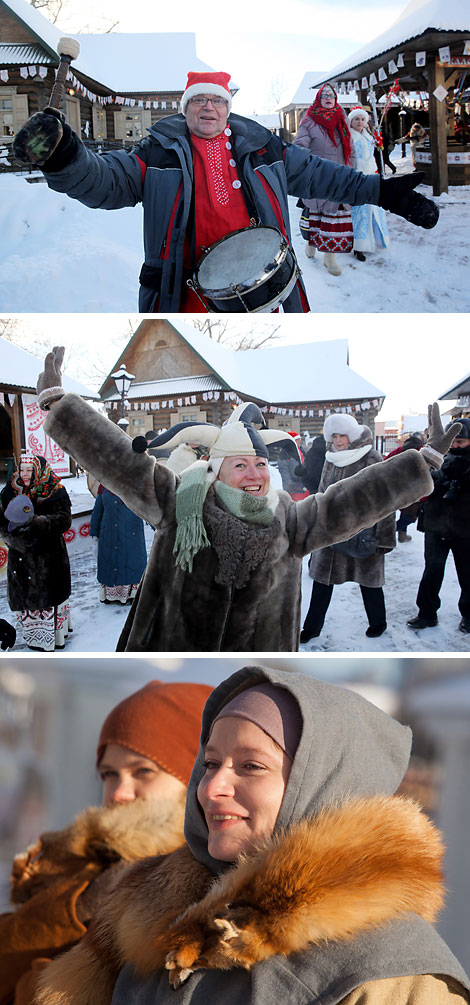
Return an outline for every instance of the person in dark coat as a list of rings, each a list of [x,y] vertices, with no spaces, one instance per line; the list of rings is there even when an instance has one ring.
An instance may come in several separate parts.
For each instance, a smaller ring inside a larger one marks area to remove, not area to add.
[[[3,539],[8,546],[7,590],[10,609],[17,612],[17,620],[22,629],[24,640],[29,649],[49,652],[64,648],[66,637],[71,630],[70,611],[67,602],[71,592],[70,566],[63,534],[72,525],[71,502],[66,490],[43,456],[23,455],[18,468],[1,493],[0,524]],[[20,496],[26,497],[22,509],[31,511],[13,519],[17,505],[15,501]]]
[[[310,494],[314,494],[318,490],[324,463],[326,448],[326,442],[322,433],[314,439],[309,449],[306,453],[303,463],[299,463],[295,469],[295,474],[301,478],[303,484]]]
[[[459,630],[466,634],[470,632],[470,418],[461,418],[462,428],[448,452],[440,471],[433,472],[434,490],[431,496],[424,501],[417,529],[424,530],[425,540],[425,566],[417,596],[418,615],[407,622],[409,627],[419,630],[437,625],[437,612],[441,604],[439,593],[443,580],[448,554],[452,551],[461,592],[458,605],[461,616]]]
[[[314,581],[309,608],[300,637],[301,644],[320,635],[335,585],[353,581],[359,584],[369,624],[365,634],[369,637],[380,637],[387,627],[383,590],[384,578],[384,555],[395,547],[395,512],[376,524],[374,531],[375,544],[371,553],[366,556],[355,556],[333,547],[322,548],[312,555],[309,564],[309,574]],[[340,413],[328,416],[323,427],[327,450],[319,491],[323,492],[330,486],[382,461],[382,456],[372,447],[372,434],[367,426],[360,425],[352,415]]]
[[[416,521],[419,507],[419,503],[414,503],[409,506],[401,510],[396,525],[398,543],[406,543],[412,540],[411,535],[407,534],[407,527]],[[415,449],[420,450],[424,443],[424,436],[418,432],[413,433],[404,441],[402,445],[396,448],[388,454],[384,459],[394,456],[408,449]]]
[[[118,602],[124,604],[133,599],[147,563],[143,520],[131,511],[117,495],[100,485],[90,521],[90,536],[98,540],[98,554],[97,577],[100,584],[100,601],[105,603]]]

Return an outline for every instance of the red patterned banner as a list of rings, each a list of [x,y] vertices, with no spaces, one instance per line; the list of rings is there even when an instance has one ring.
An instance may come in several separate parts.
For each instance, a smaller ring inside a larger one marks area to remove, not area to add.
[[[23,395],[24,419],[26,451],[34,454],[45,457],[55,473],[60,476],[67,476],[70,472],[69,456],[44,432],[43,426],[47,413],[43,412],[39,407],[38,399],[31,395]]]

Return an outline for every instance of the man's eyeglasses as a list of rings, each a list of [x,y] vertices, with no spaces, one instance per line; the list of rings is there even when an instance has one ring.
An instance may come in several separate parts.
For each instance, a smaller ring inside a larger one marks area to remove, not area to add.
[[[227,105],[227,101],[225,99],[217,97],[204,97],[200,96],[198,97],[190,98],[189,103],[199,107],[207,105],[210,101],[213,106],[218,107],[225,105]]]

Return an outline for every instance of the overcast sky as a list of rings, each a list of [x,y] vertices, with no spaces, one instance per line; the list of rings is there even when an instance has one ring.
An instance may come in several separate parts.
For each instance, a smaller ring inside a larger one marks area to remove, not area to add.
[[[306,315],[281,315],[283,337],[281,342],[293,344],[344,338],[349,341],[349,366],[385,393],[386,399],[378,419],[394,419],[403,414],[426,414],[427,405],[468,373],[468,355],[462,351],[462,331],[452,315],[334,314],[312,314]],[[41,335],[49,340],[50,345],[63,344],[68,347],[68,375],[84,382],[83,367],[88,357],[98,356],[108,370],[113,366],[125,343],[121,338],[129,332],[129,320],[134,332],[139,323],[139,315],[38,315],[20,315],[19,324],[22,332],[34,336]],[[239,328],[266,325],[266,319],[238,316],[236,322]],[[452,403],[446,401],[441,404],[441,410],[446,412]],[[180,314],[179,319],[187,324],[188,317]],[[174,314],[170,320],[179,321]]]
[[[234,5],[224,6],[217,0],[202,0],[198,3],[181,0],[177,3],[165,5],[152,3],[147,0],[93,0],[68,0],[58,26],[63,32],[93,31],[104,30],[116,21],[118,32],[196,31],[198,57],[215,69],[228,71],[241,90],[234,101],[234,110],[244,115],[272,111],[278,103],[287,103],[297,89],[306,71],[328,70],[389,27],[408,5],[402,0],[316,0],[290,0],[288,7],[283,0],[238,0]]]

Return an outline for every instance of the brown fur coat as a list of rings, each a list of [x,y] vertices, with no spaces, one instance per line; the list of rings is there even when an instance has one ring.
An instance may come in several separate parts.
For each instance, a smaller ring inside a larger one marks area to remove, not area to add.
[[[366,587],[378,588],[384,585],[384,555],[396,546],[396,517],[394,512],[377,523],[377,554],[358,559],[327,547],[314,552],[309,563],[309,573],[311,578],[322,584],[335,585],[347,582],[354,582]],[[318,491],[323,492],[331,485],[367,469],[372,465],[382,461],[382,455],[373,448],[361,458],[344,467],[336,465],[329,461],[325,461]],[[372,442],[372,434],[368,427],[363,427],[357,440],[353,441],[347,451],[341,452],[340,456]]]
[[[0,1005],[12,1002],[23,1005],[32,1001],[35,975],[45,963],[59,952],[70,947],[86,933],[88,921],[98,906],[108,885],[108,879],[112,882],[122,863],[131,863],[150,855],[170,853],[183,842],[184,798],[175,803],[138,800],[131,804],[107,808],[90,808],[79,815],[73,824],[63,830],[44,834],[37,843],[15,857],[11,877],[11,903],[16,907],[13,912],[0,915]]]
[[[68,394],[55,404],[45,422],[45,431],[109,489],[119,495],[129,508],[158,529],[146,571],[117,648],[123,651],[297,651],[299,642],[302,556],[348,537],[432,491],[432,480],[425,460],[413,449],[330,487],[326,492],[294,503],[288,494],[281,491],[273,525],[254,529],[227,512],[211,487],[204,506],[204,520],[212,546],[197,553],[191,573],[184,573],[175,563],[173,553],[176,532],[175,497],[178,480],[173,472],[146,454],[136,454],[128,437],[76,395]]]
[[[412,801],[398,797],[363,797],[337,808],[323,810],[314,820],[304,820],[265,842],[258,851],[215,879],[208,869],[194,859],[186,846],[163,858],[149,860],[128,869],[85,938],[72,951],[52,963],[44,973],[36,1005],[106,1005],[110,1003],[117,972],[129,962],[143,981],[158,970],[168,969],[168,982],[176,988],[197,968],[224,970],[250,967],[275,955],[288,956],[332,941],[353,940],[359,934],[415,912],[431,923],[442,905],[441,862],[443,848],[437,831]]]

